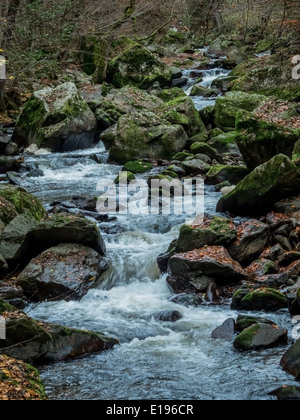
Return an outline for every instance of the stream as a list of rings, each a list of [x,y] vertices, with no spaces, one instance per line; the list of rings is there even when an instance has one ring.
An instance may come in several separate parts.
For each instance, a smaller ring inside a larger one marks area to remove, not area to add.
[[[111,351],[49,366],[42,369],[41,374],[49,398],[55,400],[131,400],[136,399],[169,400],[244,400],[271,399],[267,393],[284,384],[293,382],[289,376],[280,369],[279,362],[284,350],[280,348],[244,354],[236,352],[231,343],[211,339],[211,332],[228,318],[236,318],[238,314],[227,306],[204,305],[197,308],[187,308],[171,302],[172,294],[166,285],[166,276],[160,274],[156,261],[159,254],[166,251],[171,241],[177,237],[180,227],[185,221],[184,217],[172,216],[129,216],[118,216],[119,230],[114,230],[114,223],[102,230],[107,247],[107,259],[111,264],[110,270],[104,274],[103,282],[99,288],[92,290],[79,302],[49,302],[27,308],[30,316],[40,320],[78,328],[95,330],[120,339],[120,344]],[[26,157],[26,166],[43,171],[43,176],[36,178],[22,178],[22,186],[43,201],[47,208],[54,200],[67,201],[75,195],[95,196],[97,182],[103,178],[115,179],[121,167],[107,164],[107,153],[101,144],[94,149],[68,153]],[[167,310],[179,310],[184,317],[176,323],[155,321],[151,314]],[[210,187],[205,188],[205,213],[215,214],[216,203],[221,196]],[[209,86],[216,77],[229,74],[225,69],[218,68],[201,72],[203,79],[202,86]],[[292,326],[288,312],[270,315],[270,317],[291,331]],[[195,98],[195,105],[200,109],[213,103],[213,99]],[[92,158],[93,153],[101,156],[101,164],[96,163]],[[185,72],[185,76],[189,77],[189,72]]]

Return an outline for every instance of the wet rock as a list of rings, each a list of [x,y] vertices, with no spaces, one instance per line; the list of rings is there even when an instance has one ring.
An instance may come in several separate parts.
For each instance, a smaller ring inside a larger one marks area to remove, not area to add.
[[[268,162],[258,167],[250,174],[243,179],[232,192],[221,199],[218,204],[217,211],[224,212],[229,211],[238,215],[259,215],[266,214],[275,202],[283,198],[297,194],[300,190],[300,175],[296,167],[287,156],[281,155],[277,155]]]
[[[184,252],[191,251],[195,249],[199,249],[205,246],[220,245],[225,246],[225,247],[234,242],[237,236],[237,231],[234,225],[230,219],[218,217],[214,217],[211,219],[205,219],[202,225],[198,226],[187,225],[183,225],[181,229],[177,245],[177,252]]]
[[[0,253],[0,278],[4,277],[7,273],[8,269],[8,266],[6,261],[2,256]]]
[[[288,340],[287,330],[279,327],[276,325],[271,325],[262,323],[258,323],[247,328],[235,339],[234,344],[235,349],[242,351],[258,350],[265,349],[287,344]]]
[[[48,87],[33,94],[31,98],[27,103],[17,122],[12,141],[20,145],[27,147],[33,144],[50,149],[54,151],[61,151],[67,141],[70,144],[66,150],[70,150],[71,144],[77,141],[76,148],[82,148],[91,147],[94,139],[94,135],[96,127],[96,120],[94,115],[88,105],[80,95],[74,83],[66,83],[55,88]],[[87,135],[89,137],[87,142]],[[76,136],[79,136],[77,140]]]
[[[180,88],[186,85],[188,81],[188,79],[183,77],[179,78],[176,78],[172,80],[172,87],[175,87]]]
[[[214,246],[195,250],[187,253],[177,254],[170,258],[169,263],[169,272],[172,279],[179,278],[177,283],[175,279],[175,292],[179,293],[184,291],[195,290],[199,292],[205,292],[207,288],[212,282],[216,282],[217,284],[236,283],[247,277],[241,266],[231,258],[225,248]],[[183,285],[183,290],[180,289]]]
[[[278,213],[289,214],[300,211],[300,199],[297,198],[297,199],[286,200],[275,203],[274,207],[274,211]]]
[[[253,260],[260,255],[266,245],[268,240],[268,236],[270,229],[268,225],[263,223],[256,220],[251,220],[244,223],[238,227],[237,235],[237,239],[228,249],[229,252],[233,259],[234,259],[242,264],[248,263]]]
[[[3,232],[0,244],[0,252],[9,264],[15,264],[20,261],[27,262],[31,259],[45,250],[63,243],[77,243],[91,248],[103,256],[106,251],[105,244],[97,226],[89,220],[80,217],[62,213],[51,217],[39,223],[31,217],[27,215],[21,215],[15,218],[6,228]]]
[[[35,302],[38,302],[50,299],[55,300],[69,299],[77,300],[81,299],[88,291],[96,285],[100,277],[108,268],[108,264],[103,261],[101,256],[93,250],[82,245],[72,244],[63,244],[47,250],[32,260],[19,276],[17,284],[22,288],[27,298]]]
[[[197,307],[202,305],[203,304],[203,300],[199,295],[195,294],[191,294],[181,293],[183,294],[175,295],[176,296],[172,297],[171,302],[187,307]]]
[[[96,353],[113,348],[118,342],[117,340],[97,332],[83,331],[45,323],[39,323],[18,311],[13,306],[7,305],[4,301],[0,299],[0,316],[6,310],[6,319],[7,333],[6,340],[0,340],[0,353],[29,363],[40,364],[57,362],[81,356],[92,353]]]
[[[170,245],[167,251],[159,256],[157,260],[158,265],[160,270],[162,273],[166,273],[168,269],[168,263],[170,258],[176,253],[177,241],[178,240],[174,240]]]
[[[155,313],[150,316],[150,318],[154,318],[155,321],[168,322],[176,322],[181,319],[183,318],[183,316],[181,312],[177,311],[163,311],[161,312]]]
[[[5,155],[8,156],[13,156],[17,154],[18,154],[19,150],[19,149],[18,145],[12,142],[8,144],[5,149]]]
[[[94,198],[89,198],[81,196],[74,196],[72,200],[72,204],[74,204],[77,208],[88,211],[95,212],[96,210],[96,206],[97,200]]]
[[[210,303],[215,303],[219,301],[219,297],[217,285],[213,282],[208,286],[208,287],[206,291],[205,298],[206,301]]]
[[[182,167],[188,175],[204,175],[209,171],[210,165],[204,161],[200,159],[190,159],[183,162],[182,163]]]
[[[262,287],[267,287],[269,288],[278,289],[282,287],[287,285],[290,278],[290,277],[289,273],[285,272],[284,273],[267,275],[262,276],[257,279],[257,283]]]
[[[231,304],[232,309],[252,311],[259,311],[274,312],[283,309],[287,308],[287,304],[288,304],[286,296],[274,289],[268,288],[261,288],[251,292],[242,289],[236,292],[233,297],[232,306]]]
[[[222,340],[231,341],[234,335],[235,331],[235,320],[231,318],[225,321],[222,325],[214,330],[211,337],[214,339],[218,339]]]
[[[117,133],[117,124],[114,124],[114,125],[110,127],[104,131],[100,134],[100,140],[103,142],[106,149],[109,150],[112,146],[115,140]]]
[[[287,351],[282,358],[280,363],[283,370],[290,374],[294,376],[296,380],[300,380],[300,339],[290,347]]]
[[[263,318],[256,317],[252,317],[248,315],[239,315],[236,322],[237,329],[241,332],[250,327],[253,325],[261,324],[261,323],[265,324],[274,325],[274,322],[271,320]]]
[[[268,395],[275,396],[280,401],[291,401],[300,400],[300,388],[292,385],[285,385],[275,390],[270,392]]]
[[[7,156],[0,156],[0,173],[3,174],[4,174],[10,171],[18,171],[22,163],[24,162],[24,158],[18,158]]]

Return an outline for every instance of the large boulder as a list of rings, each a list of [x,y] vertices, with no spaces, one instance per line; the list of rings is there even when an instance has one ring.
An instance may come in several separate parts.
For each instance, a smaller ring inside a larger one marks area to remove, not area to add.
[[[296,380],[300,380],[300,339],[297,340],[287,351],[282,358],[280,363],[283,369],[288,373],[294,376]]]
[[[117,340],[98,332],[84,331],[40,322],[36,321],[17,310],[0,299],[0,315],[4,316],[6,320],[6,340],[0,340],[0,353],[29,363],[40,364],[57,362],[92,353],[96,353],[113,348],[113,346],[117,344]]]
[[[184,149],[188,138],[187,134],[181,125],[170,125],[170,123],[151,112],[145,112],[141,112],[123,116],[118,120],[117,134],[111,149],[109,157],[110,161],[123,164],[129,161],[147,158],[156,160],[165,159],[169,160],[177,153]]]
[[[54,151],[72,150],[91,147],[94,141],[96,122],[95,116],[87,104],[80,95],[74,83],[66,83],[55,88],[48,87],[42,90],[35,92],[27,103],[22,113],[18,119],[13,136],[13,141],[26,147],[35,144],[39,147],[48,148]]]
[[[236,128],[239,133],[236,139],[236,141],[244,160],[249,170],[253,170],[258,166],[268,161],[278,154],[283,154],[291,158],[295,144],[300,137],[300,129],[294,129],[270,122],[264,120],[252,113],[244,112],[238,112],[236,120]]]
[[[275,54],[268,57],[265,56],[252,59],[245,61],[237,66],[230,75],[238,77],[236,81],[233,81],[233,91],[243,91],[251,93],[256,93],[263,94],[267,96],[274,96],[291,101],[299,99],[300,91],[299,81],[298,81],[292,77],[292,71],[291,56],[284,56],[277,54]]]
[[[271,209],[274,203],[290,196],[299,194],[300,190],[300,174],[291,160],[286,155],[277,155],[268,162],[258,167],[241,181],[233,191],[222,198],[217,205],[217,211],[224,212],[228,211],[234,214],[239,215],[255,216],[265,214]]]
[[[270,348],[285,344],[287,344],[288,340],[288,335],[286,329],[281,328],[274,324],[272,325],[263,323],[259,323],[251,326],[247,328],[241,333],[237,337],[234,342],[234,346],[237,350],[242,351],[258,350]]]
[[[180,97],[165,104],[157,111],[159,115],[173,125],[182,125],[182,126],[190,138],[201,133],[206,134],[207,132],[204,124],[202,120],[198,111],[197,111],[193,102],[189,97]]]
[[[233,297],[232,305],[232,309],[251,311],[257,311],[274,312],[283,309],[287,308],[287,304],[288,304],[286,296],[280,292],[274,289],[266,288],[261,288],[253,291],[241,289],[242,290],[237,291]]]
[[[7,185],[0,185],[0,205],[0,216],[1,220],[6,224],[19,214],[27,214],[33,217],[35,220],[40,221],[46,217],[46,212],[40,200],[28,193],[23,189],[15,186]],[[2,220],[1,213],[4,219]]]
[[[168,283],[172,290],[176,293],[192,291],[204,292],[212,282],[222,285],[236,283],[247,278],[247,275],[239,264],[232,259],[224,247],[213,246],[195,250],[185,253],[176,254],[170,258],[168,267],[170,275]]]
[[[32,366],[18,360],[2,355],[0,358],[0,400],[17,401],[45,401],[47,398],[40,376],[36,369]]]
[[[236,119],[236,115],[239,110],[243,110],[252,111],[256,109],[261,103],[267,99],[266,97],[261,95],[255,94],[250,94],[243,92],[228,92],[226,95],[217,99],[215,109],[215,122],[216,126],[225,129],[231,129],[235,128]]]
[[[105,244],[97,226],[90,220],[68,214],[59,214],[38,223],[31,217],[27,215],[21,215],[15,218],[6,228],[2,234],[0,245],[0,253],[5,258],[8,263],[13,265],[19,262],[27,262],[32,258],[38,255],[45,250],[63,243],[77,243],[91,248],[103,256],[106,251]]]
[[[119,88],[129,85],[135,86],[139,88],[146,89],[150,88],[157,80],[162,86],[171,86],[172,74],[170,69],[152,53],[144,47],[138,44],[133,44],[109,63],[107,71],[107,80]]]
[[[237,237],[237,230],[231,220],[215,216],[211,219],[205,219],[201,226],[183,225],[181,228],[176,250],[176,251],[180,253],[202,248],[207,245],[208,246],[218,245],[227,246],[233,243]]]
[[[236,131],[232,131],[225,133],[221,133],[211,138],[207,143],[208,145],[217,150],[221,154],[225,153],[232,154],[230,153],[235,154],[239,153],[239,149],[236,143],[236,138],[238,134]]]
[[[107,269],[108,265],[97,252],[85,246],[76,244],[63,244],[47,250],[32,260],[23,271],[18,278],[17,285],[22,288],[26,297],[35,302],[51,299],[51,300],[70,299],[74,300],[82,298],[89,290],[97,285],[99,278]]]

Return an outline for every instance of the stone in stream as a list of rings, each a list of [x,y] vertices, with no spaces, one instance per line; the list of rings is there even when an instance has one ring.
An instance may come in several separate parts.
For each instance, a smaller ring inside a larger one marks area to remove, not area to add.
[[[221,326],[215,329],[212,333],[212,338],[217,339],[229,341],[231,341],[234,335],[235,329],[235,320],[231,318],[224,321],[224,322]]]
[[[261,324],[261,323],[266,324],[273,325],[274,323],[273,321],[265,318],[253,317],[249,315],[239,315],[237,319],[236,324],[237,330],[241,332],[245,330],[247,328],[251,327],[252,325]]]
[[[79,300],[92,288],[96,286],[101,275],[108,269],[108,265],[97,252],[85,246],[76,244],[63,244],[47,250],[32,260],[22,272],[19,277],[17,283],[23,290],[27,298],[35,302],[40,302],[46,300],[59,300],[63,299],[68,300]]]
[[[249,172],[246,167],[240,166],[217,165],[212,166],[207,174],[206,183],[210,185],[215,185],[227,181],[231,184],[229,185],[235,184],[235,185],[247,176]]]
[[[268,395],[275,396],[280,401],[291,401],[300,400],[300,387],[297,387],[293,385],[285,385],[275,390],[270,392]]]
[[[14,307],[6,303],[0,297],[0,315],[5,315],[6,321],[6,340],[0,340],[0,353],[29,363],[37,364],[41,364],[57,362],[81,356],[92,353],[98,353],[102,351],[112,349],[119,341],[101,333],[74,329],[52,324],[38,322],[19,311]]]
[[[242,280],[247,278],[247,275],[239,264],[231,258],[225,248],[216,246],[206,247],[200,249],[196,249],[191,252],[176,254],[170,258],[168,267],[170,275],[167,280],[170,288],[176,293],[191,292],[189,291],[205,292],[210,284],[214,282],[219,285],[237,283]]]
[[[231,193],[225,196],[218,202],[217,211],[222,212],[230,212],[236,215],[247,216],[263,215],[269,211],[274,203],[283,198],[299,194],[300,190],[300,174],[297,168],[287,156],[283,155],[277,155],[268,162],[258,167],[241,181]]]
[[[282,309],[286,309],[288,305],[287,297],[285,295],[274,289],[268,288],[260,288],[251,292],[250,289],[242,289],[238,291],[234,294],[232,303],[231,308],[235,310],[260,311],[274,312]]]
[[[27,103],[17,122],[12,140],[19,145],[27,147],[34,143],[40,148],[48,148],[54,151],[61,151],[68,142],[68,148],[64,150],[74,150],[74,148],[86,148],[91,147],[94,141],[94,135],[96,127],[96,119],[93,113],[87,104],[80,95],[74,83],[65,83],[54,88],[47,87],[39,91],[34,93]]]
[[[298,339],[287,351],[282,358],[280,363],[283,370],[290,374],[294,376],[296,380],[300,380],[300,339]]]
[[[183,294],[175,295],[175,296],[171,298],[171,302],[173,302],[179,305],[181,305],[187,307],[196,307],[200,306],[204,303],[202,297],[196,294],[191,294],[181,293]]]
[[[164,311],[152,314],[150,317],[150,318],[154,318],[155,321],[168,322],[176,322],[184,317],[182,313],[178,311],[171,310],[169,311]]]
[[[258,323],[251,326],[243,330],[234,341],[234,346],[236,350],[243,351],[258,350],[270,348],[282,345],[286,345],[288,341],[288,337],[287,330],[279,327],[275,324],[271,325],[262,323]]]

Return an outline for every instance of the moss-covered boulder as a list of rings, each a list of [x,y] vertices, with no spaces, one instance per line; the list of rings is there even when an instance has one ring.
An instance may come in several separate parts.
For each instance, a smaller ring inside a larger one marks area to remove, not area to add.
[[[203,122],[191,99],[187,97],[180,97],[163,105],[157,112],[160,116],[171,124],[176,125],[178,124],[182,126],[190,138],[194,136],[201,133],[208,133]]]
[[[156,93],[156,96],[162,100],[166,103],[177,99],[181,97],[181,98],[186,97],[186,95],[182,88],[174,87],[170,89],[165,89],[161,90]]]
[[[234,346],[236,350],[243,351],[258,350],[276,347],[277,346],[287,344],[288,340],[288,334],[287,330],[280,327],[274,324],[272,325],[263,323],[259,323],[251,326],[245,329],[242,333],[238,335],[234,342]]]
[[[127,49],[115,58],[108,64],[107,75],[107,80],[119,88],[121,88],[127,85],[132,85],[143,89],[147,89],[152,86],[155,81],[159,81],[162,86],[170,86],[172,78],[172,73],[170,69],[152,53],[144,47],[138,44],[133,44]]]
[[[207,245],[207,246],[218,245],[227,246],[236,240],[237,234],[237,230],[231,220],[215,216],[211,219],[206,219],[203,224],[199,226],[185,225],[182,226],[176,248],[177,252],[184,252],[191,251],[195,249],[199,249]]]
[[[180,161],[182,162],[190,158],[194,158],[194,154],[190,153],[187,151],[183,151],[178,153],[172,157],[172,160],[176,161]]]
[[[204,175],[208,172],[210,167],[210,163],[206,161],[206,156],[204,155],[198,155],[194,158],[189,158],[182,162],[182,167],[188,175]],[[201,156],[201,158],[198,157]]]
[[[252,113],[244,112],[237,113],[236,128],[239,133],[236,139],[237,143],[247,167],[251,170],[273,158],[275,155],[282,154],[292,158],[293,151],[295,144],[300,137],[300,129],[293,129],[277,124],[263,120]]]
[[[152,164],[146,162],[140,161],[132,161],[126,163],[123,168],[124,171],[128,171],[134,174],[143,174],[150,171],[152,168],[153,167]]]
[[[300,380],[300,339],[294,343],[287,351],[282,358],[280,363],[283,370],[290,374],[294,376],[296,380]]]
[[[96,353],[113,348],[118,342],[117,340],[98,332],[84,331],[46,323],[39,322],[27,316],[13,307],[8,307],[4,312],[0,313],[6,320],[6,340],[0,340],[0,355],[4,355],[24,361],[28,363],[39,364],[58,362],[64,360],[92,353]],[[0,298],[0,309],[3,301]]]
[[[21,361],[1,355],[0,358],[0,400],[17,401],[41,401],[48,400],[41,379],[37,370],[33,367]]]
[[[228,211],[237,215],[245,215],[250,216],[266,214],[272,207],[274,203],[290,196],[299,194],[300,190],[300,175],[294,163],[285,155],[277,155],[268,162],[258,167],[251,173],[242,180],[232,192],[221,198],[217,206],[217,210],[222,212]]]
[[[236,324],[237,330],[241,332],[245,330],[247,328],[251,327],[252,325],[256,325],[262,323],[271,325],[274,324],[274,321],[264,318],[257,317],[253,317],[248,315],[239,315],[237,319]]]
[[[172,125],[166,120],[151,112],[142,112],[122,116],[119,120],[118,124],[116,137],[110,151],[109,161],[124,164],[130,161],[146,158],[155,160],[159,160],[163,159],[170,160],[173,155],[183,150],[185,147],[188,137],[182,126],[177,124]]]
[[[15,186],[0,185],[0,220],[7,224],[15,218],[19,214],[27,214],[33,217],[35,220],[40,221],[46,217],[46,212],[40,200],[34,197],[23,189]]]
[[[237,112],[242,109],[243,110],[252,111],[258,107],[261,103],[267,99],[265,96],[256,94],[250,94],[243,92],[228,92],[226,95],[217,99],[215,109],[215,122],[216,126],[226,130],[235,128],[236,116]]]
[[[48,87],[42,90],[35,92],[26,104],[24,109],[17,121],[13,137],[13,141],[19,145],[27,147],[35,143],[38,147],[48,148],[54,151],[69,150],[91,147],[94,141],[94,137],[96,125],[95,116],[87,104],[80,95],[74,83],[66,83],[55,88]]]
[[[202,142],[195,142],[197,143],[193,143],[190,148],[191,152],[196,155],[199,154],[207,155],[210,159],[219,161],[221,158],[221,157],[217,151],[217,150],[213,148],[207,144]]]
[[[210,168],[206,178],[206,183],[210,185],[215,185],[223,183],[224,181],[228,181],[231,185],[235,185],[245,178],[249,173],[248,169],[246,167],[240,166],[219,165],[215,165]]]
[[[274,289],[266,288],[262,288],[252,291],[240,290],[236,292],[233,298],[232,305],[232,309],[237,309],[251,311],[259,311],[274,312],[283,309],[287,308],[287,299],[285,295]]]
[[[300,388],[293,385],[285,385],[275,390],[270,392],[269,395],[274,396],[280,401],[291,401],[300,400]]]
[[[283,56],[279,54],[274,54],[268,57],[261,57],[248,60],[238,65],[233,71],[231,75],[239,77],[237,80],[232,82],[234,91],[243,91],[251,93],[257,93],[269,96],[276,96],[282,99],[291,101],[299,99],[300,93],[300,89],[299,82],[292,77],[292,56]]]
[[[97,252],[85,246],[76,244],[62,244],[47,250],[32,260],[22,272],[17,281],[17,285],[21,287],[26,297],[35,302],[40,302],[46,300],[79,300],[92,288],[96,286],[99,281],[100,276],[108,269],[108,265]]]
[[[238,147],[236,143],[236,140],[238,133],[234,131],[226,133],[224,133],[220,134],[215,137],[212,137],[207,143],[208,145],[217,150],[219,154],[228,153],[238,153],[239,151]]]
[[[81,51],[81,56],[82,70],[88,75],[93,76],[94,83],[102,83],[106,76],[106,71],[108,58],[109,44],[105,39],[95,36],[88,35],[90,36],[84,36],[82,40]]]
[[[197,96],[207,98],[218,96],[215,90],[211,89],[206,87],[200,86],[195,85],[192,89],[190,95],[188,95],[192,97]]]
[[[27,262],[32,258],[38,255],[45,250],[63,243],[74,243],[83,245],[93,249],[101,255],[105,255],[106,249],[105,244],[97,226],[92,222],[84,218],[67,214],[58,214],[39,223],[29,215],[20,215],[13,220],[6,228],[2,234],[0,245],[0,253],[5,258],[8,263],[13,265],[19,262]]]

